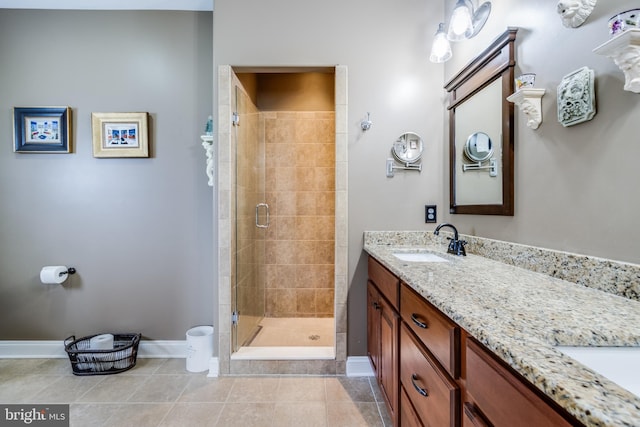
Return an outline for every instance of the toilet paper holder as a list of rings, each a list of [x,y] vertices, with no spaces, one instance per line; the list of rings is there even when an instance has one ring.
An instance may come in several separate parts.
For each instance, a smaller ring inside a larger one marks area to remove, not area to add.
[[[66,272],[61,272],[60,271],[59,276],[64,276],[62,275],[67,274],[71,275],[76,273],[76,269],[72,267],[69,267]]]

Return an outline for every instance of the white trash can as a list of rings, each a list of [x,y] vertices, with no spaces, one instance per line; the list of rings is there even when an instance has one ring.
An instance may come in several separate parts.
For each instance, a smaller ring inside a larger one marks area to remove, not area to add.
[[[186,369],[190,372],[202,372],[208,370],[211,357],[213,356],[213,334],[214,330],[213,326],[197,326],[188,330],[186,334],[187,346]]]

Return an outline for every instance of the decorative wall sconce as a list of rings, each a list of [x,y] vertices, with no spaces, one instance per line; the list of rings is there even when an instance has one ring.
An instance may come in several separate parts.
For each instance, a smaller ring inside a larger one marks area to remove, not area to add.
[[[487,1],[475,8],[471,0],[457,0],[449,22],[448,30],[445,37],[444,23],[440,24],[433,41],[430,58],[431,62],[444,62],[452,57],[449,41],[457,42],[471,38],[478,34],[486,22],[491,12],[491,2]]]
[[[560,0],[557,4],[557,12],[561,19],[564,26],[568,28],[576,28],[583,24],[592,12],[598,0]]]
[[[431,51],[430,58],[429,58],[431,62],[438,63],[446,62],[448,60],[452,57],[452,53],[451,46],[447,37],[445,33],[444,27],[444,23],[440,23],[437,31],[434,38]]]

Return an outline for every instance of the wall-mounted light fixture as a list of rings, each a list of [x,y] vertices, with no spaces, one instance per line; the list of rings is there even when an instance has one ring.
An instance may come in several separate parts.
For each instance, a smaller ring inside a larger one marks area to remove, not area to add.
[[[471,38],[478,34],[486,22],[491,12],[491,2],[487,1],[475,8],[471,0],[457,0],[449,22],[448,29],[445,36],[443,23],[440,24],[433,41],[430,59],[433,62],[444,62],[451,58],[451,48],[448,41],[457,42]]]
[[[452,57],[452,53],[451,46],[447,37],[445,33],[444,27],[444,23],[440,23],[437,31],[434,37],[430,55],[430,61],[436,63],[440,63],[445,62]]]

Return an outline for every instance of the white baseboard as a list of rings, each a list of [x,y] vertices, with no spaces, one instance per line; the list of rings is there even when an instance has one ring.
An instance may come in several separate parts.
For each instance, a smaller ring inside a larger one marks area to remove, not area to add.
[[[65,350],[64,341],[35,341],[18,340],[14,341],[0,341],[0,358],[67,358],[68,356]],[[186,341],[178,340],[173,341],[157,340],[150,341],[142,340],[139,345],[138,352],[138,358],[186,358]]]
[[[374,376],[374,372],[371,366],[370,359],[366,356],[354,356],[347,358],[346,369],[346,376],[349,377]]]

